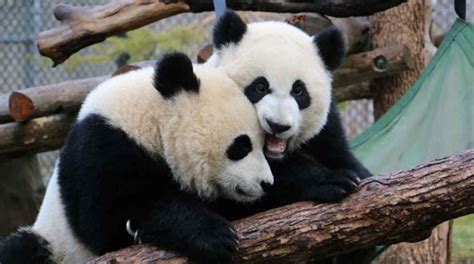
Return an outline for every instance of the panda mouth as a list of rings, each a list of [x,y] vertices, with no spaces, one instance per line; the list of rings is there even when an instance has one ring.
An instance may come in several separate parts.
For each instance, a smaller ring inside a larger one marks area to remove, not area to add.
[[[265,155],[270,158],[275,159],[280,159],[284,157],[287,149],[287,145],[288,139],[283,139],[275,136],[271,134],[266,133],[265,138]]]

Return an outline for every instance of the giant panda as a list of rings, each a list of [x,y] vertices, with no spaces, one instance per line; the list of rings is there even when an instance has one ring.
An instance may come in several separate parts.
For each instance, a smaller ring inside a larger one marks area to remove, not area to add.
[[[228,262],[237,248],[236,236],[229,221],[212,210],[220,200],[232,201],[236,204],[250,204],[258,200],[273,183],[273,177],[263,152],[264,135],[259,126],[254,108],[237,87],[222,71],[201,66],[193,66],[189,58],[177,52],[164,57],[155,67],[145,68],[114,77],[101,84],[88,95],[80,110],[77,122],[72,129],[62,149],[37,219],[32,228],[21,229],[0,245],[0,263],[80,263],[100,255],[137,243],[151,243],[165,249],[176,251],[197,262],[208,263]]]
[[[265,153],[276,181],[257,205],[253,204],[251,209],[243,210],[223,211],[224,215],[236,219],[260,211],[299,201],[338,202],[345,198],[357,188],[360,180],[373,175],[350,152],[336,105],[331,96],[332,82],[331,72],[341,65],[345,55],[345,45],[341,32],[332,26],[315,36],[310,36],[299,29],[286,23],[271,21],[246,24],[238,15],[229,10],[217,21],[213,35],[214,53],[205,65],[209,67],[220,68],[234,80],[245,95],[256,108],[260,125],[266,133],[265,140]],[[369,251],[360,250],[323,263],[356,263],[364,258]]]
[[[262,205],[266,209],[297,201],[308,200],[323,202],[339,202],[355,190],[360,180],[372,175],[354,156],[349,149],[335,102],[331,98],[332,80],[331,71],[337,68],[342,63],[345,54],[344,41],[341,32],[332,26],[314,37],[287,23],[270,21],[245,24],[237,14],[229,10],[217,21],[213,35],[214,53],[206,63],[208,67],[220,68],[234,80],[245,95],[256,108],[260,125],[266,133],[265,152],[275,178],[275,183],[266,197],[267,203]]]

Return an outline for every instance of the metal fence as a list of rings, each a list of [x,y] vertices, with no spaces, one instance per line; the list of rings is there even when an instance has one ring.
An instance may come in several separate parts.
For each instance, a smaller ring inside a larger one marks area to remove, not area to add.
[[[111,0],[0,0],[0,93],[6,93],[13,90],[59,82],[67,80],[91,77],[111,73],[117,68],[114,60],[101,63],[82,63],[73,67],[69,67],[70,61],[55,68],[51,67],[51,62],[40,56],[37,50],[35,40],[39,32],[49,29],[58,24],[52,13],[55,5],[63,3],[79,6],[85,6],[105,4]],[[214,17],[212,13],[205,13],[201,14],[183,14],[160,21],[148,27],[153,32],[162,32],[177,26],[197,26],[202,28],[201,39],[184,47],[187,54],[194,57],[202,46],[210,41],[210,34]],[[351,138],[372,124],[373,120],[373,109],[371,100],[351,101],[342,113],[342,117],[347,131],[348,137]],[[434,17],[439,30],[443,32],[448,30],[455,18],[451,0],[433,0],[435,9]],[[42,166],[42,175],[50,175],[57,152],[50,152],[39,155]],[[271,19],[283,19],[285,15],[281,15],[266,13],[246,13],[245,18],[250,21],[255,21]],[[93,48],[86,48],[76,56],[83,56],[97,52]],[[153,59],[157,58],[160,52],[158,48],[155,54]]]

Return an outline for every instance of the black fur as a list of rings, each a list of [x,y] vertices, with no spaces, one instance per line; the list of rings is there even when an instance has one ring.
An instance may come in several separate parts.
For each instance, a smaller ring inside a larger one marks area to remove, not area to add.
[[[193,193],[184,193],[173,179],[170,169],[164,160],[151,157],[122,131],[109,125],[106,119],[98,115],[90,115],[73,127],[60,154],[59,177],[61,196],[65,205],[67,218],[78,238],[96,254],[101,255],[133,244],[133,239],[126,231],[125,226],[128,219],[138,228],[141,240],[169,250],[176,250],[194,260],[206,263],[228,262],[236,249],[235,237],[228,221],[206,209],[205,204]]]
[[[221,49],[222,47],[233,43],[234,45],[240,41],[247,30],[247,26],[237,14],[231,10],[227,10],[225,14],[218,20],[214,28],[213,39],[214,46],[218,49]]]
[[[45,239],[30,230],[22,229],[11,235],[1,242],[0,243],[0,263],[11,264],[52,264],[51,256],[52,255],[48,248],[49,244]]]
[[[300,110],[302,110],[310,106],[311,102],[311,99],[307,91],[306,86],[303,81],[299,80],[297,80],[293,85],[292,89],[291,94],[295,99],[297,103]]]
[[[228,148],[226,152],[228,158],[235,161],[240,160],[247,156],[249,152],[253,151],[252,150],[252,144],[250,139],[248,135],[241,135],[237,137],[236,137],[232,143]]]
[[[154,79],[154,85],[164,98],[170,98],[182,91],[198,93],[200,84],[198,79],[194,73],[192,63],[186,55],[181,53],[171,53],[165,55],[157,64]]]
[[[336,27],[332,26],[319,33],[314,39],[314,42],[318,48],[320,55],[328,70],[334,70],[338,68],[342,63],[345,56],[345,43],[341,32]]]
[[[278,134],[286,131],[290,129],[291,127],[292,126],[279,124],[274,122],[269,119],[265,119],[266,122],[272,131],[273,133]]]
[[[249,84],[244,90],[244,92],[247,98],[254,104],[261,100],[264,96],[270,93],[271,93],[271,88],[270,90],[269,84],[265,77],[259,76],[261,77],[258,77]]]

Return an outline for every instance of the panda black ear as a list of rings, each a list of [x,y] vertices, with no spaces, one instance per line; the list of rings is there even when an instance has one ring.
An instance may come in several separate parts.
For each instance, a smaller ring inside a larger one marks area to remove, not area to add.
[[[164,98],[170,98],[181,91],[185,91],[198,93],[200,84],[198,79],[193,70],[193,66],[191,61],[184,53],[171,53],[165,55],[157,64],[154,77],[154,85]]]
[[[332,26],[326,29],[314,37],[313,41],[317,47],[320,55],[328,70],[334,70],[338,68],[342,63],[345,56],[345,42],[342,33],[336,27]]]
[[[220,49],[224,46],[233,43],[237,43],[240,41],[247,30],[247,26],[244,22],[235,12],[231,10],[227,10],[219,19],[216,24],[214,28],[213,37],[213,43],[216,48]]]

